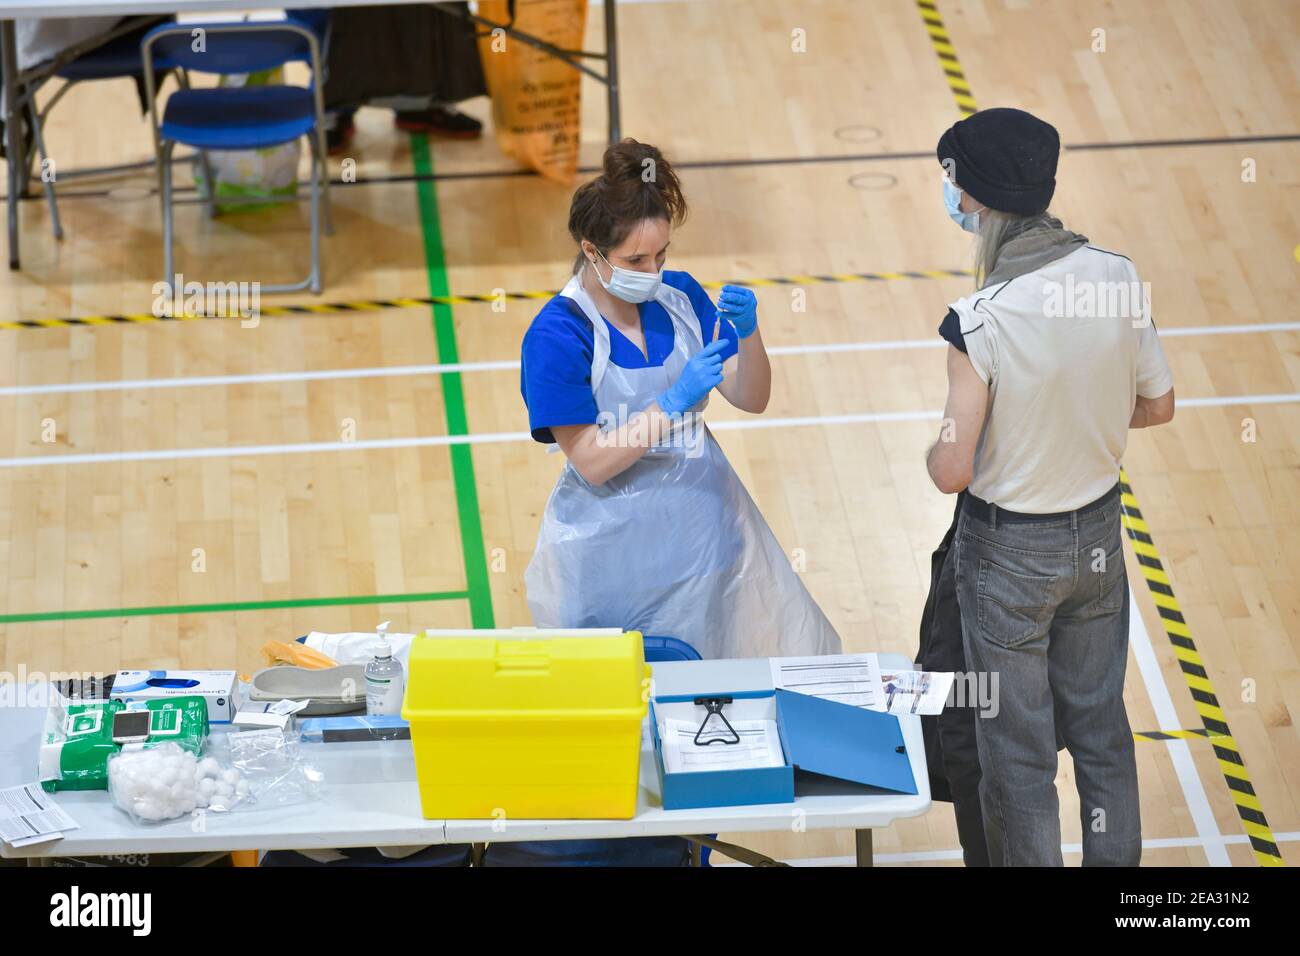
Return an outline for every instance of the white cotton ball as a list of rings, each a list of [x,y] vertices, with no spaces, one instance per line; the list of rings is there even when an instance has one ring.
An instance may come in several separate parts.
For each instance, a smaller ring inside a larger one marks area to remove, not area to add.
[[[207,808],[209,805],[209,795],[200,791],[196,793],[195,803],[198,808]]]
[[[199,770],[204,776],[211,777],[217,777],[220,773],[220,765],[214,757],[209,756],[204,758],[199,764]]]
[[[234,785],[228,782],[223,779],[223,780],[217,783],[217,788],[216,793],[224,797],[228,797],[234,793]]]
[[[222,776],[223,781],[229,784],[233,787],[239,780],[239,772],[233,768],[225,770]]]
[[[247,780],[242,778],[236,783],[235,794],[241,799],[246,798],[250,792],[250,787]]]
[[[110,783],[115,803],[141,821],[158,821],[171,819],[193,811],[197,803],[196,761],[194,755],[170,743],[158,747],[120,754],[110,763]]]
[[[210,797],[216,790],[216,783],[213,779],[205,777],[198,782],[198,792],[206,797]]]

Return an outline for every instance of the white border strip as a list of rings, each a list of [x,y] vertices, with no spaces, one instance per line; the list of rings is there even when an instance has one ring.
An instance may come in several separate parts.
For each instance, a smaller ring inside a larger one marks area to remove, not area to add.
[[[360,379],[503,371],[516,371],[521,367],[518,360],[491,361],[299,371],[48,384],[0,387],[0,397],[29,395],[81,393],[248,384],[269,384],[307,381]],[[928,339],[816,344],[770,347],[767,352],[773,356],[910,350],[945,348],[947,343],[937,337]],[[1160,337],[1273,333],[1300,331],[1300,321],[1256,324],[1168,328],[1161,328]]]
[[[873,862],[878,865],[954,861],[959,861],[964,857],[960,849],[947,850],[932,850],[874,854]],[[1161,838],[1143,839],[1143,850],[1199,846],[1205,847],[1213,843],[1228,845],[1249,845],[1249,838],[1245,835],[1222,836],[1216,840],[1203,840],[1195,837]],[[798,858],[781,861],[793,867],[856,867],[856,857],[846,856]],[[714,851],[710,865],[715,868],[744,867],[748,865],[723,857],[722,851]],[[1300,841],[1300,831],[1274,834],[1275,842],[1282,843]],[[1062,844],[1063,854],[1082,854],[1082,845],[1077,844]]]
[[[389,449],[486,444],[532,440],[529,431],[405,437],[367,440],[147,450],[75,454],[57,454],[0,459],[0,468],[213,458]],[[757,417],[717,422],[709,426],[714,432],[795,427],[942,420],[942,411],[903,411],[778,418]],[[1253,396],[1229,396],[1179,400],[1178,407],[1212,407],[1242,405],[1300,403],[1300,393]]]

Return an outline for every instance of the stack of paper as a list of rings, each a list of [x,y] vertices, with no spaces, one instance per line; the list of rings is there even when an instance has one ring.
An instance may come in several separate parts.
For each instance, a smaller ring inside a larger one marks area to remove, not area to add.
[[[44,791],[38,782],[0,790],[0,838],[15,848],[60,839],[66,831],[80,827]]]
[[[734,734],[718,719],[711,718],[705,731],[700,734],[700,744],[695,741],[701,725],[691,721],[669,718],[660,725],[660,736],[666,773],[677,773],[746,769],[785,766],[777,725],[774,720],[742,720],[730,721]],[[720,741],[735,740],[736,736],[740,738],[738,743],[725,743]]]
[[[877,654],[772,658],[771,663],[773,687],[874,710],[884,710],[879,705],[883,698]]]

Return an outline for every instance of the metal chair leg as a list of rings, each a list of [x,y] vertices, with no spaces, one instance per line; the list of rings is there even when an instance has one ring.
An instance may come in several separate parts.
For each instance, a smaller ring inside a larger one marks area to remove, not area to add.
[[[203,189],[201,194],[204,198],[209,218],[216,218],[217,212],[215,201],[215,180],[207,150],[199,150],[196,154],[196,161],[203,169]]]
[[[169,140],[162,143],[159,156],[161,184],[161,197],[163,221],[164,267],[164,281],[170,285],[174,280],[172,197],[172,178],[171,159],[175,143]]]
[[[22,178],[18,158],[26,155],[23,142],[14,19],[0,19],[0,69],[3,73],[3,99],[6,124],[5,128],[8,188],[7,193],[7,213],[9,268],[16,271],[20,266],[19,243],[19,209]]]
[[[64,237],[64,232],[62,227],[58,209],[53,180],[46,178],[44,164],[49,160],[43,138],[43,125],[39,112],[33,103],[31,114],[33,135],[42,169],[41,177],[50,212],[53,232],[55,239],[61,241]]]
[[[321,190],[318,177],[324,169],[324,157],[319,148],[318,139],[310,136],[312,159],[311,180],[311,207],[310,211],[311,231],[311,260],[310,289],[313,294],[319,294],[321,290],[320,255],[320,210]]]
[[[315,149],[319,152],[323,193],[324,217],[324,225],[325,235],[334,236],[334,228],[332,214],[332,203],[330,189],[330,175],[328,167],[328,153],[323,129],[318,125],[313,141]]]

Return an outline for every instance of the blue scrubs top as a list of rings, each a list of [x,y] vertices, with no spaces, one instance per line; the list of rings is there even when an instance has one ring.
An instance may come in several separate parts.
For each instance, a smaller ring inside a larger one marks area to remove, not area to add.
[[[591,384],[591,368],[595,337],[590,323],[576,303],[560,294],[548,301],[528,328],[522,343],[521,392],[528,411],[531,434],[537,442],[553,443],[552,426],[595,424],[599,416]],[[647,349],[646,355],[606,319],[610,341],[610,362],[622,368],[661,367],[672,350],[675,335],[671,319],[663,306],[654,300],[637,305]],[[686,272],[664,271],[662,282],[686,294],[699,320],[703,341],[710,342],[718,320],[715,306],[702,286]],[[720,337],[729,343],[722,353],[724,360],[738,352],[736,329],[728,322],[723,322]]]

